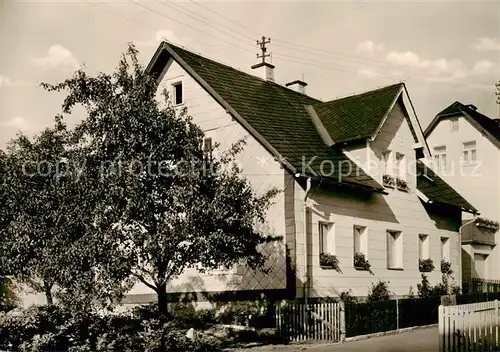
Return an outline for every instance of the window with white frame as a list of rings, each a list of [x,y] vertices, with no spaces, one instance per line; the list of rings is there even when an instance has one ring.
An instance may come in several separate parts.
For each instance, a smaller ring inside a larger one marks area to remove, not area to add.
[[[403,240],[401,231],[387,230],[387,267],[393,269],[399,269],[403,268]]]
[[[384,165],[384,174],[387,175],[391,175],[391,177],[393,173],[392,166],[392,151],[388,151],[390,150],[383,152],[382,154]]]
[[[430,244],[429,235],[423,234],[419,234],[419,259],[425,260],[430,258]]]
[[[319,254],[328,254],[335,255],[335,227],[334,223],[323,222],[319,222]]]
[[[441,259],[447,261],[451,260],[450,259],[450,242],[448,237],[441,237]]]
[[[177,82],[172,84],[172,96],[174,105],[178,105],[183,104],[183,85],[181,81]]]
[[[474,141],[468,141],[470,142],[465,142],[462,144],[463,148],[462,153],[462,160],[467,163],[474,162],[477,160],[476,146],[476,142]]]
[[[395,168],[394,172],[395,176],[403,180],[407,179],[406,178],[406,170],[405,159],[405,155],[401,153],[396,153]]]
[[[353,229],[354,241],[354,254],[358,253],[363,254],[364,254],[366,258],[368,254],[368,248],[367,227],[363,226],[354,225]]]
[[[439,146],[434,148],[434,164],[435,168],[441,169],[446,168],[446,146]]]
[[[454,118],[450,119],[450,131],[453,132],[458,132],[459,128],[459,122],[458,118]]]

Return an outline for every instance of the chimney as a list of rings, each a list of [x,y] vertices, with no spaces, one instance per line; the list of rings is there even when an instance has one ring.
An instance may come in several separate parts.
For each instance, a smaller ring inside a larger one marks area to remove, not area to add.
[[[251,66],[252,69],[256,70],[258,76],[264,80],[274,82],[274,70],[275,66],[265,61],[267,57],[271,56],[270,54],[266,54],[267,50],[266,44],[269,44],[271,40],[268,37],[267,41],[265,36],[261,37],[261,41],[257,40],[257,45],[260,46],[261,54],[257,54],[257,58],[263,59],[260,63]]]
[[[274,70],[275,66],[269,63],[265,62],[261,62],[250,67],[255,70],[256,70],[256,72],[257,76],[267,81],[275,82],[274,81]]]
[[[307,83],[301,80],[296,80],[286,84],[285,86],[296,91],[300,93],[305,94],[305,88],[307,85]]]

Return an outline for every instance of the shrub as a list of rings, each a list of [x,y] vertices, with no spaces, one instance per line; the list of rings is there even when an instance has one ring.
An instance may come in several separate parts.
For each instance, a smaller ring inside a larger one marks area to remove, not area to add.
[[[451,268],[451,263],[443,259],[442,261],[441,259],[441,270],[442,274],[449,275],[450,275],[454,272],[453,271]]]
[[[391,293],[388,284],[390,283],[382,280],[379,280],[376,284],[372,284],[372,286],[370,291],[367,297],[367,303],[370,303],[390,300],[391,298]]]
[[[62,351],[77,352],[102,352],[113,351],[128,352],[143,351],[147,352],[180,351],[196,352],[201,351],[214,351],[225,343],[224,339],[198,334],[193,341],[186,337],[185,329],[175,326],[175,322],[159,321],[153,317],[149,320],[143,320],[138,316],[151,314],[148,309],[137,309],[132,312],[101,317],[97,315],[70,313],[56,306],[31,307],[18,316],[8,315],[0,327],[0,350],[14,350],[24,352]]]
[[[358,302],[358,299],[356,297],[352,296],[351,296],[350,292],[346,291],[344,292],[342,292],[340,296],[340,300],[347,304],[356,303]]]
[[[432,259],[428,258],[429,259],[419,259],[419,271],[422,272],[432,272],[435,268],[434,264]]]
[[[360,268],[365,270],[369,270],[371,266],[371,265],[368,261],[363,253],[356,253],[354,257],[354,267],[356,268]]]

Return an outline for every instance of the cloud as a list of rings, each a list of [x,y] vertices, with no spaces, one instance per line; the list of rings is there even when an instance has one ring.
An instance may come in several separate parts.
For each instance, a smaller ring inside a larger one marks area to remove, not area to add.
[[[473,44],[473,46],[476,50],[481,51],[500,51],[500,40],[492,38],[483,37],[477,39],[476,43]]]
[[[136,46],[145,46],[147,47],[156,46],[160,43],[165,40],[174,44],[186,45],[186,42],[190,40],[186,38],[182,40],[171,31],[170,30],[162,29],[163,30],[159,30],[155,33],[155,37],[154,39],[150,39],[143,41],[135,41]]]
[[[472,67],[472,72],[480,75],[484,75],[488,74],[492,72],[496,65],[495,63],[489,60],[483,60],[476,62],[473,68]]]
[[[11,119],[3,123],[4,127],[12,128],[18,130],[27,131],[31,129],[32,124],[23,117],[21,116],[16,116]]]
[[[12,82],[9,77],[2,75],[0,75],[0,87],[8,86],[12,84]]]
[[[413,69],[425,70],[430,76],[441,76],[445,75],[449,78],[461,78],[466,76],[466,69],[465,65],[461,60],[455,59],[449,59],[443,58],[435,60],[431,60],[421,59],[418,55],[411,51],[405,52],[389,52],[386,58],[386,61],[392,64]]]
[[[362,42],[356,47],[356,51],[359,53],[369,54],[373,54],[377,51],[379,51],[383,50],[384,46],[382,43],[377,44],[370,40]]]
[[[32,59],[36,65],[48,70],[59,69],[76,69],[79,67],[79,63],[75,56],[68,49],[61,45],[55,44],[49,48],[46,56]]]
[[[377,72],[373,70],[365,68],[360,68],[358,71],[358,75],[363,77],[372,78],[380,76],[380,73]]]

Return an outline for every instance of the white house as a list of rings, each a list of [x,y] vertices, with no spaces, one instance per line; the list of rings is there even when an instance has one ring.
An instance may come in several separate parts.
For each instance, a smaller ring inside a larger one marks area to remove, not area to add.
[[[487,280],[500,280],[500,256],[498,224],[500,220],[500,119],[492,119],[480,113],[474,105],[466,105],[459,102],[455,102],[439,113],[432,121],[425,131],[425,136],[434,156],[434,168],[447,182],[477,206],[482,218],[490,221],[477,220],[471,222],[468,216],[464,216],[464,226],[462,230],[462,244],[463,280],[468,285],[473,277]]]
[[[404,84],[400,83],[368,92],[328,102],[322,102],[305,94],[305,82],[295,81],[283,86],[274,82],[274,66],[265,62],[252,66],[256,75],[247,74],[174,45],[162,42],[146,70],[158,80],[159,90],[167,88],[175,105],[184,107],[206,134],[206,143],[220,143],[223,150],[242,137],[248,143],[238,159],[244,173],[258,192],[275,186],[283,191],[276,199],[263,230],[270,234],[283,236],[283,242],[267,248],[269,273],[255,272],[243,267],[201,274],[195,269],[189,269],[169,286],[170,299],[175,300],[187,295],[195,300],[281,298],[337,296],[346,291],[355,296],[366,296],[372,284],[380,279],[388,281],[391,290],[397,295],[405,295],[420,282],[419,259],[433,259],[436,269],[428,274],[432,283],[441,280],[440,259],[448,260],[456,272],[460,270],[460,245],[458,233],[462,211],[475,212],[474,208],[420,160],[431,157],[423,133]],[[153,301],[156,297],[148,288],[137,284],[126,299],[129,304]],[[339,261],[337,270],[321,265],[333,257]],[[361,262],[354,263],[363,254],[371,266],[366,271]]]

